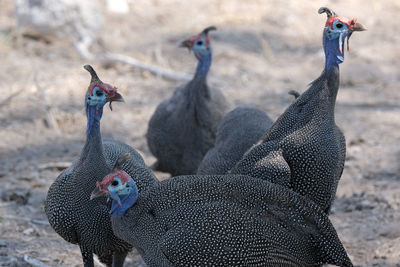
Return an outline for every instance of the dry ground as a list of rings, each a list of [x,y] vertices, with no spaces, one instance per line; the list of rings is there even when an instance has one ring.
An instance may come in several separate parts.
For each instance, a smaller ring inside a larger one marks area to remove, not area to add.
[[[214,58],[211,74],[213,86],[218,86],[233,104],[252,103],[276,119],[293,99],[286,94],[291,88],[303,92],[309,83],[319,75],[324,63],[321,45],[321,33],[326,17],[317,13],[318,7],[327,5],[343,16],[355,17],[368,28],[367,32],[355,33],[350,41],[350,51],[341,67],[341,84],[336,107],[336,122],[343,130],[347,140],[347,159],[331,218],[355,266],[400,266],[400,132],[400,92],[398,85],[400,81],[399,22],[400,2],[396,0],[388,1],[343,0],[329,1],[263,1],[259,0],[235,1],[136,0],[131,2],[131,11],[129,15],[104,14],[105,24],[101,37],[101,45],[95,45],[95,50],[99,52],[105,49],[135,57],[145,62],[192,74],[195,67],[193,55],[177,47],[178,41],[214,24],[220,29],[212,34]],[[13,16],[13,0],[2,0],[0,4],[0,248],[0,266],[29,266],[22,258],[36,259],[50,266],[81,266],[79,247],[66,243],[46,224],[47,220],[43,210],[43,202],[48,188],[60,171],[63,162],[69,163],[79,154],[85,138],[85,121],[83,98],[90,77],[81,67],[88,62],[94,65],[103,80],[119,87],[126,100],[125,104],[114,103],[114,112],[105,111],[102,122],[103,137],[111,137],[124,141],[142,152],[147,164],[155,162],[148,149],[144,136],[149,118],[160,101],[170,95],[181,82],[165,80],[123,65],[108,65],[82,60],[67,40],[61,40],[50,43],[24,38],[18,33]],[[131,254],[125,266],[137,266],[140,261],[136,255]]]

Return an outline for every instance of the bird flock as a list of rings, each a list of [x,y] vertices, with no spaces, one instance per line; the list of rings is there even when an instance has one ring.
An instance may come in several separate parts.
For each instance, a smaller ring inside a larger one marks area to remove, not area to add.
[[[176,89],[172,96],[160,103],[149,122],[146,138],[150,151],[158,160],[149,168],[136,150],[125,143],[101,138],[100,124],[105,104],[124,101],[114,86],[102,82],[90,64],[83,67],[92,75],[85,97],[85,106],[87,118],[87,132],[86,141],[79,157],[59,175],[49,189],[45,204],[45,211],[52,228],[66,241],[79,245],[84,267],[94,266],[93,254],[97,255],[100,261],[108,266],[123,266],[127,254],[134,246],[148,266],[321,266],[325,264],[340,266],[353,266],[329,218],[330,211],[344,166],[346,150],[345,137],[335,122],[334,109],[339,86],[339,64],[344,61],[344,45],[355,31],[364,31],[364,27],[354,19],[339,16],[329,8],[321,7],[317,13],[328,15],[323,30],[323,47],[325,54],[325,66],[320,76],[313,81],[303,94],[292,93],[296,98],[274,123],[265,112],[246,106],[231,110],[228,102],[219,91],[208,87],[206,78],[213,59],[209,32],[217,29],[212,26],[182,42],[181,46],[193,51],[198,63],[194,78],[185,85]],[[172,178],[159,182],[151,170],[171,173]]]

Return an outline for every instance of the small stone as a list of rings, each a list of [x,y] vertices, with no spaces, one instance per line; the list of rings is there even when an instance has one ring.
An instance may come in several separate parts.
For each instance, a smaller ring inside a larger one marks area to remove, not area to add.
[[[25,193],[12,192],[8,197],[8,201],[16,201],[16,203],[20,205],[24,205],[27,204],[28,196],[29,198],[29,193],[23,194]]]
[[[32,228],[28,228],[24,230],[23,233],[24,234],[30,236],[39,236],[38,232],[34,229]]]
[[[7,247],[7,243],[4,241],[6,240],[0,239],[0,247]]]
[[[27,229],[26,229],[22,232],[26,235],[31,235],[32,232],[33,234],[34,230],[33,228],[29,228]]]
[[[352,205],[348,205],[344,208],[344,212],[351,212],[356,208]]]
[[[390,176],[394,176],[395,174],[395,172],[390,168],[384,168],[382,172],[384,175]]]
[[[30,196],[30,192],[26,189],[18,188],[13,188],[15,189],[10,189],[6,191],[2,192],[1,197],[2,200],[5,201],[9,202],[14,201],[18,204],[21,205],[26,205],[29,197]]]
[[[350,141],[349,146],[359,145],[364,143],[365,141],[365,139],[361,137],[359,137]]]
[[[369,200],[365,199],[358,203],[355,207],[356,210],[361,210],[372,209],[376,207],[369,201]]]

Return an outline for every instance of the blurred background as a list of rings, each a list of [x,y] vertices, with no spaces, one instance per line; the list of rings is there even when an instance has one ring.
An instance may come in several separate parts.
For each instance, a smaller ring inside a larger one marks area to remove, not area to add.
[[[303,92],[311,81],[318,77],[325,65],[321,39],[326,16],[316,13],[320,6],[328,6],[340,15],[356,19],[367,27],[369,31],[353,34],[341,68],[341,83],[336,106],[336,122],[346,135],[347,157],[331,218],[355,266],[400,266],[400,122],[400,49],[399,18],[400,2],[396,0],[371,1],[359,0],[317,1],[238,0],[200,1],[170,0],[0,0],[0,266],[81,266],[81,258],[79,248],[64,241],[49,226],[43,210],[43,201],[50,185],[64,168],[68,167],[81,150],[85,140],[86,120],[83,103],[90,76],[81,66],[91,63],[103,81],[117,86],[127,103],[114,103],[114,111],[105,110],[102,121],[102,135],[123,141],[139,150],[148,165],[156,161],[149,151],[144,137],[149,119],[157,105],[193,75],[197,61],[187,50],[178,47],[179,42],[213,24],[219,29],[211,33],[213,63],[209,77],[209,84],[220,89],[233,106],[250,103],[267,112],[275,120],[294,99],[287,92],[293,90]],[[127,260],[126,266],[139,266],[143,264],[134,251]],[[167,178],[167,174],[155,173],[161,179]]]

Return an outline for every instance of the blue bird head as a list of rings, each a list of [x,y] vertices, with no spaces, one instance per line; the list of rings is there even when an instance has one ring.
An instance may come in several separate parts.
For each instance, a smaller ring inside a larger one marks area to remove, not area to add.
[[[113,216],[123,216],[127,210],[135,203],[138,197],[138,188],[134,180],[124,171],[121,168],[122,163],[127,160],[130,156],[130,154],[125,154],[117,163],[113,171],[107,175],[100,181],[96,182],[96,187],[93,191],[90,198],[91,200],[100,196],[107,196],[109,201],[111,198],[113,202],[110,212]]]
[[[108,84],[102,82],[97,75],[94,69],[89,65],[85,65],[84,67],[91,75],[91,81],[86,94],[86,106],[95,106],[96,110],[100,110],[109,101],[109,106],[112,111],[112,101],[120,102],[124,102],[123,97],[118,93],[116,88]]]
[[[124,100],[120,94],[118,93],[116,88],[108,84],[102,82],[97,75],[94,69],[89,65],[85,65],[84,67],[91,75],[91,81],[85,96],[86,110],[88,121],[88,127],[87,133],[88,137],[93,136],[99,136],[99,123],[101,119],[103,111],[103,107],[108,101],[111,111],[112,109],[112,102],[115,101],[120,102],[124,102]]]
[[[193,51],[197,59],[199,59],[203,57],[208,56],[212,53],[211,48],[210,40],[208,34],[208,32],[212,30],[216,30],[216,27],[212,26],[210,26],[203,30],[200,34],[193,36],[186,40],[181,43],[181,47],[185,47]]]
[[[324,45],[325,49],[332,49],[337,56],[338,64],[344,60],[344,51],[343,53],[345,39],[347,38],[347,48],[349,51],[349,39],[354,31],[362,31],[366,30],[362,24],[356,22],[356,19],[350,19],[336,15],[337,14],[330,9],[325,7],[321,7],[318,11],[319,14],[326,13],[327,15],[327,19],[324,30]]]

